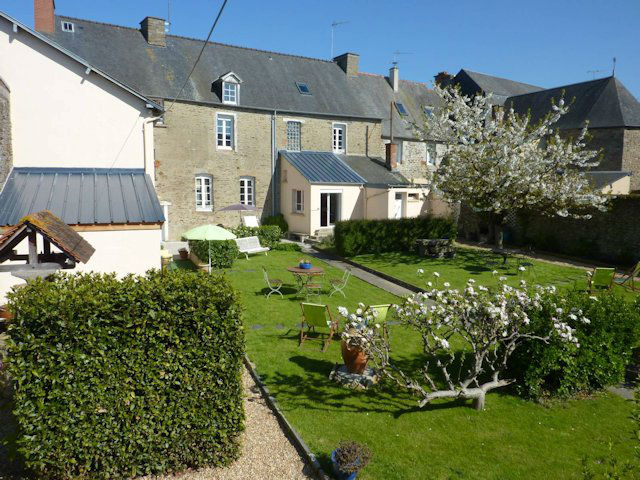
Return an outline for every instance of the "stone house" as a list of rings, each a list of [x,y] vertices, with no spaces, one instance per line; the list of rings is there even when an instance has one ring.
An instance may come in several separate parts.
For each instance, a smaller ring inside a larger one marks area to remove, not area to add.
[[[161,109],[159,105],[122,84],[79,56],[63,49],[49,39],[0,12],[0,171],[4,185],[0,194],[0,230],[4,231],[28,214],[48,210],[68,224],[97,250],[88,263],[76,266],[76,270],[143,274],[147,269],[160,267],[160,249],[163,214],[153,186],[153,121]],[[0,273],[0,301],[11,286],[22,282],[8,273]]]
[[[56,15],[52,21],[53,28],[42,33],[63,47],[96,63],[101,69],[165,107],[163,122],[155,126],[155,183],[167,217],[165,239],[178,240],[184,231],[194,226],[207,223],[238,224],[240,217],[237,212],[221,212],[221,208],[240,203],[254,204],[262,218],[279,212],[292,214],[291,189],[280,177],[280,152],[315,152],[362,157],[375,166],[386,165],[422,191],[426,169],[436,164],[440,147],[434,142],[422,141],[410,126],[436,105],[433,94],[424,84],[402,80],[395,65],[386,76],[358,72],[358,54],[347,53],[332,60],[317,59],[215,43],[208,44],[198,66],[183,87],[203,41],[166,34],[164,19],[146,17],[138,28],[129,28]],[[417,209],[405,209],[402,213],[423,212],[428,208],[421,204]],[[351,218],[346,210],[333,220]],[[406,204],[408,192],[400,192]],[[426,202],[427,195],[421,195],[419,202]],[[385,147],[392,140],[396,147]]]

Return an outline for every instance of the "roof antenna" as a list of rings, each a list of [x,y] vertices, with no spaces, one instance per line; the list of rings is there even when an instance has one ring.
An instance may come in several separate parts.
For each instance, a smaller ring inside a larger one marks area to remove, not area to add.
[[[347,21],[333,21],[331,25],[331,55],[330,59],[333,60],[334,56],[334,35],[335,29],[337,26],[349,23],[348,19]]]
[[[398,62],[398,56],[401,55],[410,55],[414,53],[412,52],[406,52],[397,50],[393,52],[393,59],[392,64],[395,66],[397,66]]]
[[[167,18],[165,22],[165,33],[169,33],[170,32],[171,20],[171,12],[172,0],[167,0]]]
[[[612,76],[615,76],[616,58],[617,57],[613,57],[613,63]]]
[[[592,74],[593,77],[591,78],[595,79],[596,78],[596,74],[606,72],[603,70],[589,70],[585,73],[590,74]]]

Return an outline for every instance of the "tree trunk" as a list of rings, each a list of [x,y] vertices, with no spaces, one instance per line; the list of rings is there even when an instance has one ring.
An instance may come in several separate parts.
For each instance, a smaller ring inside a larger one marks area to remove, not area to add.
[[[503,249],[503,237],[504,215],[492,214],[490,217],[490,235],[496,248]]]
[[[473,407],[477,410],[482,412],[485,408],[485,394],[481,393],[479,396],[473,399]]]

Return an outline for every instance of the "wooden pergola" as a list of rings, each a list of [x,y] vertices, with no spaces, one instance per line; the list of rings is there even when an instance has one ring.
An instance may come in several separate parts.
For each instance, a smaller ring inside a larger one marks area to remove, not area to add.
[[[96,250],[86,240],[59,218],[45,210],[27,216],[21,219],[19,223],[8,228],[0,237],[0,272],[10,272],[15,276],[26,280],[37,277],[46,277],[60,269],[73,269],[77,262],[86,263]],[[14,248],[26,238],[28,242],[28,254],[18,254]],[[42,237],[43,252],[38,253],[37,246],[37,235]],[[27,263],[14,263],[6,265],[1,264],[8,261],[23,261]],[[51,245],[56,247],[61,252],[52,252]]]

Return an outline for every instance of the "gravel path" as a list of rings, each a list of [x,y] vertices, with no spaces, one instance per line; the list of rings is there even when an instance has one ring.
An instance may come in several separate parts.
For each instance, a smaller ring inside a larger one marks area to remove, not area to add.
[[[179,474],[153,478],[156,480],[290,480],[314,479],[311,468],[307,466],[294,447],[285,435],[272,411],[266,403],[250,374],[244,368],[243,375],[243,381],[245,392],[246,429],[242,437],[242,456],[228,468],[207,468],[196,471],[189,471]]]

